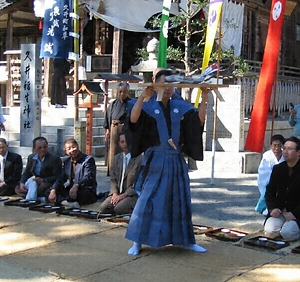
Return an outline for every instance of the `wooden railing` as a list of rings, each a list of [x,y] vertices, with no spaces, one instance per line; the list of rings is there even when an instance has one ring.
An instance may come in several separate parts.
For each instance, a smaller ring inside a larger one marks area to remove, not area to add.
[[[278,71],[277,76],[280,77],[284,77],[288,79],[295,79],[300,81],[300,68],[293,67],[282,65],[281,64],[278,68]],[[263,63],[259,61],[255,61],[245,60],[245,61],[251,68],[250,74],[251,73],[259,75],[261,68],[262,64]]]

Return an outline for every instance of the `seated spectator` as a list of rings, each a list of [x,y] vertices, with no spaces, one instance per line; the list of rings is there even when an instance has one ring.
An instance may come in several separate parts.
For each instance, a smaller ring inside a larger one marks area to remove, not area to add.
[[[296,105],[291,107],[290,114],[288,122],[291,127],[293,127],[293,135],[298,137],[299,139],[300,135],[300,104],[298,104]]]
[[[5,127],[4,122],[6,121],[3,114],[2,104],[2,100],[0,96],[0,133],[1,135],[1,131],[5,131]]]
[[[257,182],[259,191],[261,195],[255,208],[256,211],[266,216],[268,212],[265,201],[266,186],[269,182],[270,176],[274,165],[280,163],[284,161],[282,154],[282,149],[285,138],[280,134],[276,134],[271,137],[270,149],[264,153],[262,159],[258,168],[258,175]]]
[[[8,151],[8,145],[6,139],[0,137],[0,196],[10,196],[15,194],[15,186],[19,183],[21,176],[23,168],[23,164],[21,156],[19,154]]]
[[[48,142],[46,138],[42,137],[38,137],[33,140],[33,153],[28,156],[26,167],[21,177],[19,185],[16,186],[15,190],[16,194],[28,200],[36,200],[38,196],[42,200],[44,200],[46,190],[53,185],[53,184],[59,176],[61,172],[62,166],[61,160],[59,156],[48,151]]]
[[[299,158],[300,154],[300,140],[296,137],[292,136],[285,141],[283,148],[283,156],[286,161],[274,166],[270,179],[270,181],[266,188],[266,193],[265,198],[269,214],[264,227],[265,234],[270,237],[276,237],[280,235],[287,241],[293,241],[299,239],[300,235],[300,188],[300,162]]]
[[[124,133],[122,131],[119,135],[119,146],[123,152],[118,154],[114,156],[113,164],[110,176],[110,191],[109,195],[100,206],[100,213],[125,214],[131,214],[133,210],[137,200],[137,195],[134,189],[134,181],[141,164],[142,159],[142,155],[140,155],[135,158],[131,158],[127,145]]]
[[[77,141],[74,139],[67,139],[64,144],[65,152],[69,157],[64,161],[61,175],[53,185],[46,191],[46,199],[50,202],[56,202],[66,206],[78,208],[81,205],[91,204],[97,202],[97,196],[96,191],[97,187],[96,174],[96,168],[95,159],[91,156],[85,154],[80,151]]]

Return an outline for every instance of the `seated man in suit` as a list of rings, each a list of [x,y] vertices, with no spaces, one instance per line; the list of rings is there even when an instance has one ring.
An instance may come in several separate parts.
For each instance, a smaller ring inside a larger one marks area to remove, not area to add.
[[[94,157],[85,154],[80,151],[77,141],[74,139],[67,139],[64,144],[65,152],[69,157],[64,161],[62,173],[55,183],[47,190],[46,197],[49,202],[55,202],[70,207],[77,208],[81,205],[85,205],[95,203],[97,200],[96,188],[97,190],[96,171],[96,166]]]
[[[0,196],[10,196],[15,194],[15,186],[19,183],[21,176],[23,168],[23,164],[21,156],[19,154],[8,151],[8,145],[6,139],[0,137]]]
[[[15,190],[16,194],[24,198],[32,200],[36,200],[37,197],[45,197],[45,193],[48,188],[52,186],[52,185],[60,175],[62,168],[62,164],[61,160],[59,156],[48,151],[48,143],[46,138],[42,137],[36,137],[33,141],[33,149],[34,153],[29,155],[27,161],[26,167],[21,177],[19,186],[17,185]],[[30,190],[35,182],[37,190],[36,190],[35,194]],[[29,192],[32,196],[30,198],[26,197]]]
[[[291,241],[297,241],[300,237],[300,160],[300,140],[294,136],[289,137],[291,138],[286,139],[283,145],[283,153],[284,161],[274,166],[271,175],[269,183],[266,188],[265,198],[268,210],[268,214],[264,229],[266,236],[275,238],[280,235],[282,236],[284,240]]]
[[[131,158],[127,145],[124,133],[120,131],[119,138],[119,146],[123,152],[118,154],[114,157],[113,167],[111,171],[110,182],[110,191],[109,195],[100,206],[100,213],[127,214],[131,214],[133,210],[137,200],[137,195],[134,189],[134,183],[135,179],[140,167],[142,159],[142,155],[140,155],[135,158]]]

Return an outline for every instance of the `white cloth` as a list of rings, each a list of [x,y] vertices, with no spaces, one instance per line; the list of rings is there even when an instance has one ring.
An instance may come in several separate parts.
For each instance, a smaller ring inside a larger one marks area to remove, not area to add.
[[[163,6],[163,0],[100,0],[79,0],[79,5],[86,8],[86,10],[90,12],[90,17],[100,18],[111,25],[119,29],[137,32],[158,32],[159,30],[153,30],[145,28],[146,22],[154,15],[162,12]],[[34,0],[34,9],[36,17],[44,17],[45,9],[52,7],[54,0]],[[171,4],[170,14],[177,15],[181,12],[176,2]],[[187,0],[180,0],[180,6],[184,11],[186,10]],[[199,11],[197,5],[192,4],[192,14],[195,14]]]
[[[228,50],[233,47],[235,56],[239,57],[241,53],[241,49],[243,29],[244,7],[244,3],[238,3],[228,0],[224,1],[223,2],[222,25],[222,29],[221,50]]]
[[[90,13],[90,14],[96,18],[100,18],[111,25],[119,29],[137,32],[157,32],[159,30],[153,30],[145,28],[146,22],[154,15],[162,12],[163,6],[163,0],[102,0],[102,4],[104,8],[101,12],[99,8],[100,2],[99,0],[79,0],[79,4],[84,6]],[[177,3],[172,3],[171,5],[170,14],[177,15],[179,14],[179,11]],[[180,5],[185,12],[187,0],[181,0]],[[192,5],[193,13],[194,14],[198,11],[198,7],[196,5]]]
[[[273,166],[284,161],[284,159],[282,155],[280,159],[279,162],[271,149],[264,153],[262,159],[258,168],[258,175],[257,182],[259,191],[261,195],[264,195],[266,191],[266,187],[269,182]]]
[[[0,156],[0,182],[3,182],[4,180],[4,169],[5,161],[3,156],[1,154]]]
[[[37,194],[38,186],[34,179],[33,178],[29,178],[26,182],[25,185],[27,189],[26,200],[37,200]]]

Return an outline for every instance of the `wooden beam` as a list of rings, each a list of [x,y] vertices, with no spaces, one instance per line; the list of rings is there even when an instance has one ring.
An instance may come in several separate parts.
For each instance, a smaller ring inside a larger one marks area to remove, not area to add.
[[[18,18],[14,17],[13,20],[14,18],[14,23],[24,24],[29,25],[36,25],[39,21],[38,19],[34,20],[27,19],[23,18]],[[0,20],[0,24],[3,23],[7,23],[7,20]]]
[[[25,6],[25,7],[30,5],[30,1],[28,0],[19,0],[21,1],[12,4],[8,6],[0,11],[0,17],[9,13],[10,12],[16,12],[18,10],[20,11],[21,10],[20,7]]]

